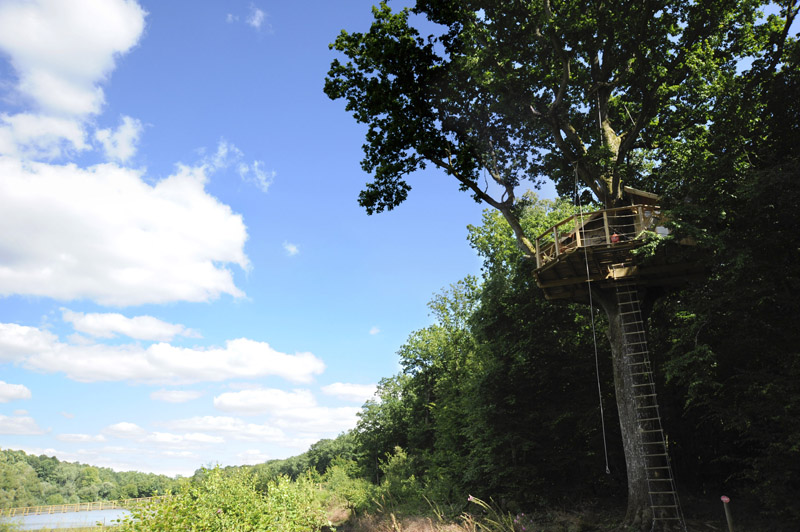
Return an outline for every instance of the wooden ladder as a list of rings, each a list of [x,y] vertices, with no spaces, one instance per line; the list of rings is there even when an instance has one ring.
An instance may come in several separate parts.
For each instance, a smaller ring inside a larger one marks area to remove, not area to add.
[[[653,516],[653,529],[657,524],[678,526],[685,531],[686,527],[681,509],[665,440],[653,376],[653,370],[649,357],[638,286],[634,279],[615,282],[617,301],[623,333],[625,355],[625,368],[632,382],[639,432],[639,443],[645,458],[649,497]]]

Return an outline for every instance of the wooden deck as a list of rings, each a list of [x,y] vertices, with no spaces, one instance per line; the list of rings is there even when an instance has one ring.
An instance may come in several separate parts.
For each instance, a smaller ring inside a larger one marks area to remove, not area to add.
[[[537,268],[534,274],[539,287],[543,289],[547,299],[563,299],[584,302],[589,298],[586,285],[588,280],[601,287],[622,279],[635,277],[641,285],[666,285],[678,283],[697,273],[696,265],[662,256],[645,264],[638,262],[631,251],[644,245],[646,234],[666,236],[670,232],[664,225],[667,220],[658,206],[650,205],[635,205],[575,215],[560,222],[537,237],[535,243]]]

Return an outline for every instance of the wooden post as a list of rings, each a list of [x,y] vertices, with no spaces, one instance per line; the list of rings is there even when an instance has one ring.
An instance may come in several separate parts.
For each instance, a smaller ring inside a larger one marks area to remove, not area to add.
[[[555,256],[558,257],[560,253],[559,247],[558,236],[558,231],[557,226],[554,226],[553,230],[553,234],[555,250]]]
[[[541,268],[542,264],[540,248],[540,241],[539,237],[537,237],[534,242],[535,242],[535,246],[536,260],[537,269]]]
[[[606,243],[608,246],[611,242],[608,220],[607,212],[605,209],[603,212],[603,220],[605,235]]]
[[[581,247],[581,241],[580,230],[583,225],[583,224],[582,214],[579,223],[577,215],[574,219],[575,219],[575,225],[574,223],[575,229],[576,249]]]

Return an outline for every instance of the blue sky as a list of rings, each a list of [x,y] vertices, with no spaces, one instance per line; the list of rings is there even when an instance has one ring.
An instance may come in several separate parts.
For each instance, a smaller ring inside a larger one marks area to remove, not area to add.
[[[254,463],[299,454],[312,443],[354,427],[356,413],[379,379],[398,372],[396,351],[411,331],[431,323],[426,304],[434,293],[466,275],[479,273],[480,262],[466,242],[466,225],[480,223],[482,209],[445,176],[430,170],[413,175],[410,199],[395,211],[370,217],[357,205],[356,196],[369,177],[359,168],[364,129],[321,91],[333,53],[327,47],[341,29],[366,30],[372,1],[307,2],[75,0],[0,1],[0,446],[118,469],[189,475],[201,465]]]

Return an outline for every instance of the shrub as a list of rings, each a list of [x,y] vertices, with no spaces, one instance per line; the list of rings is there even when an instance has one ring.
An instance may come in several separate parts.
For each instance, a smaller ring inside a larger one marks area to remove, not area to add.
[[[284,476],[269,482],[267,495],[261,493],[255,488],[254,479],[249,473],[242,471],[226,474],[218,468],[205,471],[200,480],[195,482],[185,481],[177,494],[167,496],[133,509],[131,516],[121,523],[120,532],[164,532],[176,530],[187,530],[207,532],[237,532],[252,531],[277,532],[301,532],[317,530],[327,523],[324,513],[314,497],[314,487],[308,479],[299,479],[295,482]]]

